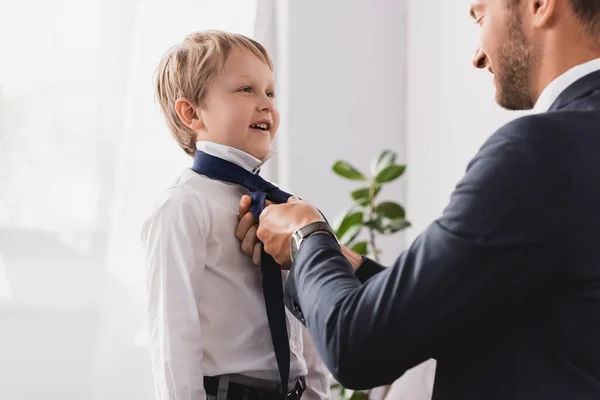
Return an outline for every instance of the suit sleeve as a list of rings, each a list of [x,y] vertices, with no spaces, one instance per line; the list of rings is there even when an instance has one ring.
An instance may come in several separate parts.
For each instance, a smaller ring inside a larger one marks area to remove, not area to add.
[[[341,384],[352,389],[365,389],[391,383],[407,370],[430,358],[435,358],[457,345],[469,345],[468,336],[493,325],[532,298],[554,278],[565,257],[565,228],[567,172],[559,150],[545,143],[553,141],[550,136],[537,140],[538,135],[528,135],[537,125],[525,119],[506,126],[491,137],[468,166],[466,174],[456,187],[442,216],[431,224],[396,261],[393,266],[365,275],[368,279],[363,285],[344,257],[336,240],[325,234],[313,235],[305,240],[299,250],[286,287],[287,305],[307,327],[327,367]]]

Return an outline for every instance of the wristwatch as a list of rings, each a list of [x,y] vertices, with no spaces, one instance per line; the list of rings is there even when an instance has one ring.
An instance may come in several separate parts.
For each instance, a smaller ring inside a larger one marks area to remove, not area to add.
[[[330,235],[337,240],[336,236],[329,224],[327,222],[320,221],[309,224],[297,230],[292,236],[290,244],[290,258],[293,263],[297,252],[299,248],[301,243],[307,238],[312,235],[316,233],[325,233]]]

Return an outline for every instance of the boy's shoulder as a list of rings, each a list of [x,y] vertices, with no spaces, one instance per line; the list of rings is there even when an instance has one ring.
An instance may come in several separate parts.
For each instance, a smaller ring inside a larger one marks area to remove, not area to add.
[[[186,169],[170,186],[159,195],[154,204],[151,217],[159,213],[185,212],[186,209],[200,210],[205,207],[208,191],[205,189],[206,183],[204,178]]]
[[[194,173],[190,170],[186,170],[165,190],[158,196],[142,224],[142,232],[146,231],[152,226],[161,221],[159,224],[163,226],[180,225],[183,220],[193,220],[201,227],[206,228],[207,222],[206,214],[208,213],[210,200],[210,191],[206,190],[206,185],[205,178]]]
[[[231,194],[230,190],[225,190],[224,185],[228,187],[228,184],[200,175],[188,168],[159,196],[155,203],[152,214],[168,212],[191,212],[185,209],[192,210],[195,214],[201,214],[208,211],[213,207],[221,205],[222,201]]]

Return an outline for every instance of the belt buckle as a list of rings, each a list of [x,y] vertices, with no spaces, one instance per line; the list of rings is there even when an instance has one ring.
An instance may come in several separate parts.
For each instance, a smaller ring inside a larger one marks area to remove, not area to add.
[[[299,390],[300,389],[296,388],[291,391],[287,393],[285,399],[288,400],[298,400],[300,397]]]
[[[302,395],[306,388],[306,384],[305,379],[304,377],[300,377],[297,382],[295,388],[286,395],[286,400],[296,400],[300,399]]]

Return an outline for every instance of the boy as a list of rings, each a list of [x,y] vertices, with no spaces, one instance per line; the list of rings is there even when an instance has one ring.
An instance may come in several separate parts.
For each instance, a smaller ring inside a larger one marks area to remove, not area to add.
[[[142,235],[147,263],[149,298],[150,348],[158,396],[162,400],[181,400],[226,399],[237,400],[297,398],[322,400],[329,397],[328,374],[302,325],[290,315],[284,316],[289,342],[289,383],[284,390],[280,384],[281,366],[271,338],[270,322],[266,312],[261,272],[241,250],[234,231],[238,221],[238,202],[249,190],[241,184],[216,178],[197,169],[199,155],[210,161],[218,161],[243,174],[254,175],[268,158],[279,123],[279,116],[274,100],[275,90],[272,62],[263,46],[245,36],[218,31],[193,33],[165,55],[159,66],[156,84],[157,97],[173,136],[186,153],[195,158],[194,169],[187,169],[164,194],[143,226]]]

